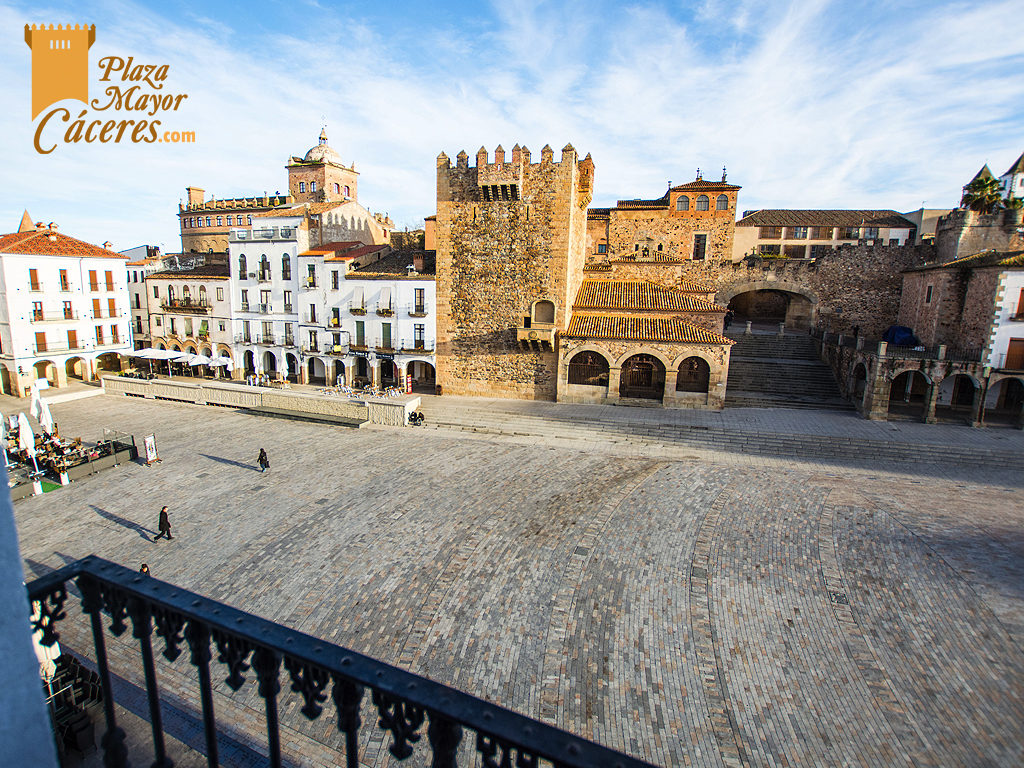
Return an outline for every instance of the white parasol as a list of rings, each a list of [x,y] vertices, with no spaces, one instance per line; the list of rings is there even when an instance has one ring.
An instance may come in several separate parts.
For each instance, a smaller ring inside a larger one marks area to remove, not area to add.
[[[42,403],[38,420],[43,429],[49,434],[53,434],[54,428],[54,421],[48,405],[47,403]]]
[[[18,413],[19,433],[19,450],[24,450],[31,456],[35,456],[35,446],[34,433],[28,418],[24,412]]]

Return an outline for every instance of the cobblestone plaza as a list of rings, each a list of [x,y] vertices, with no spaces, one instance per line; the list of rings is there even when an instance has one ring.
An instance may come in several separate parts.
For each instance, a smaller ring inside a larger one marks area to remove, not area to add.
[[[346,429],[246,415],[216,408],[100,396],[52,406],[63,435],[95,439],[106,426],[141,436],[155,431],[163,462],[154,466],[126,465],[17,504],[15,512],[28,579],[91,553],[134,568],[147,561],[155,577],[463,689],[644,759],[666,766],[1019,765],[1024,759],[1024,506],[1020,474],[988,469],[943,472],[921,467],[896,472],[865,460],[853,466],[702,453],[698,459],[622,454],[602,445],[568,447],[554,440],[501,440],[419,429]],[[342,739],[331,722],[303,720],[292,697],[282,707],[283,747],[293,765],[335,765]],[[261,748],[263,713],[251,679],[238,695],[219,685],[215,704],[222,732],[256,753]],[[185,657],[172,664],[159,658],[158,673],[166,705],[187,714],[195,709],[195,679]],[[142,684],[129,633],[110,644],[113,669],[127,683]],[[86,624],[73,604],[62,641],[83,656],[91,653]],[[389,765],[388,740],[364,726],[364,765]],[[169,504],[175,539],[153,542],[159,508]],[[271,472],[260,474],[254,460],[261,445],[270,454]]]

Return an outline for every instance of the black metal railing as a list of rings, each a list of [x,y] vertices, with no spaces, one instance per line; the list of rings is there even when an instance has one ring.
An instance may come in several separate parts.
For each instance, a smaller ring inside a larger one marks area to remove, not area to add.
[[[91,555],[26,585],[33,608],[32,630],[42,632],[41,643],[49,648],[59,639],[58,624],[64,618],[70,580],[80,592],[82,609],[90,618],[96,662],[102,686],[106,731],[101,741],[106,767],[121,768],[129,763],[124,731],[117,724],[103,624],[108,620],[110,633],[119,637],[130,627],[140,645],[156,766],[170,766],[166,753],[153,650],[153,634],[163,642],[162,656],[173,664],[188,646],[190,663],[196,668],[209,766],[218,765],[217,725],[214,716],[211,660],[227,665],[226,683],[235,693],[243,687],[250,667],[255,674],[258,694],[264,701],[269,766],[282,766],[278,708],[282,666],[292,691],[303,698],[302,715],[311,720],[320,717],[330,696],[344,741],[345,764],[350,768],[358,766],[358,733],[364,722],[360,711],[368,689],[374,714],[365,727],[378,727],[391,733],[390,753],[400,761],[412,755],[425,730],[433,768],[455,767],[464,728],[476,733],[475,747],[484,766],[537,766],[540,758],[560,768],[591,766],[638,767],[651,765],[434,681],[242,611]]]

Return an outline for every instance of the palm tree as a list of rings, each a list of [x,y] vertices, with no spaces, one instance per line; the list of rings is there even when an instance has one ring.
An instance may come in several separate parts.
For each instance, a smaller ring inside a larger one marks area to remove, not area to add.
[[[1001,187],[999,181],[992,177],[983,177],[979,176],[965,186],[961,206],[986,214],[994,213],[1004,207],[1004,203],[1001,193]]]

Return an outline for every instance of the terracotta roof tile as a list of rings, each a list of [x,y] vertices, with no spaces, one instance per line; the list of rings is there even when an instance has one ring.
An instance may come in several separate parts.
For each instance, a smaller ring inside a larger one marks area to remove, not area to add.
[[[408,250],[393,252],[379,260],[353,270],[346,275],[346,279],[354,279],[362,277],[398,277],[414,279],[433,279],[435,270],[436,251],[424,251]],[[423,272],[417,272],[409,273],[409,267],[413,265],[414,259],[416,253],[423,253]]]
[[[574,314],[570,322],[569,329],[562,335],[567,338],[588,339],[611,339],[632,341],[665,342],[700,344],[731,345],[735,342],[718,334],[675,317],[612,316],[595,314]]]
[[[900,228],[913,228],[917,226],[894,210],[846,210],[830,209],[808,210],[778,209],[763,209],[744,215],[735,226],[822,226],[853,227],[866,226]]]
[[[621,310],[672,312],[712,312],[725,313],[726,309],[686,293],[643,280],[588,280],[582,281],[572,309]]]
[[[680,185],[671,187],[671,191],[679,191],[720,190],[724,191],[729,190],[738,190],[742,188],[741,186],[730,184],[723,181],[710,181],[703,179],[697,179],[695,181]]]
[[[48,229],[20,232],[0,236],[0,253],[78,257],[91,257],[118,258],[127,261],[129,257]]]
[[[340,253],[335,256],[325,256],[324,261],[329,262],[349,261],[366,254],[391,248],[387,245],[361,245]],[[299,255],[306,255],[310,252],[305,253]]]
[[[938,269],[947,267],[968,268],[999,266],[1004,267],[1017,267],[1024,266],[1024,251],[1003,252],[992,250],[988,250],[966,256],[938,265],[930,265],[924,269]]]
[[[688,293],[715,293],[716,289],[708,285],[692,279],[684,279],[680,285],[676,286],[678,290]]]
[[[360,241],[337,241],[313,247],[299,254],[300,256],[322,255],[340,253],[365,245]]]

